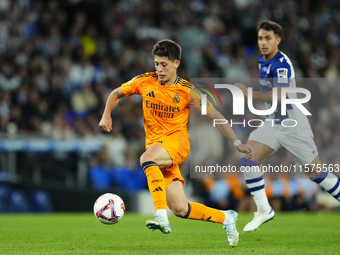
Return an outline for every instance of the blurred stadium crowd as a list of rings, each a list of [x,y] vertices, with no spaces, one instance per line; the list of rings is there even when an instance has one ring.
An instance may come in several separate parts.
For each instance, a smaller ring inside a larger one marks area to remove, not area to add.
[[[183,51],[179,75],[184,78],[197,77],[258,78],[258,57],[256,24],[263,19],[272,19],[283,26],[283,38],[280,48],[292,61],[298,78],[328,78],[331,82],[311,85],[312,98],[309,106],[313,111],[312,127],[322,160],[326,163],[340,163],[340,86],[338,80],[340,64],[339,56],[340,40],[340,2],[333,0],[320,1],[302,0],[271,1],[267,0],[213,0],[209,1],[199,0],[174,1],[130,0],[119,1],[101,0],[1,0],[0,5],[0,132],[6,133],[15,128],[19,134],[37,134],[51,139],[94,138],[102,139],[106,146],[89,160],[91,169],[119,167],[137,170],[139,156],[144,150],[144,134],[142,122],[141,97],[136,96],[124,99],[113,113],[113,131],[109,134],[103,134],[98,125],[107,97],[112,90],[137,75],[154,69],[151,53],[152,47],[157,40],[168,38],[175,40],[181,45]],[[210,183],[204,182],[207,193],[214,192]],[[249,133],[243,133],[240,137],[246,140]],[[243,194],[234,194],[235,198],[242,198]],[[229,190],[236,186],[228,184]],[[283,191],[277,197],[284,197]],[[292,158],[287,154],[288,162]]]

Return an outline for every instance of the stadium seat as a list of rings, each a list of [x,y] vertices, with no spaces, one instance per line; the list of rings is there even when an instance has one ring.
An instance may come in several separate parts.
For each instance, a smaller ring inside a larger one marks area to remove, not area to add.
[[[19,190],[12,190],[9,195],[9,212],[16,213],[22,213],[29,212],[29,205],[26,194],[23,191]]]
[[[42,190],[34,190],[30,195],[30,200],[31,210],[34,212],[42,212],[44,213],[53,212],[53,204],[52,200],[50,196],[46,191]]]
[[[113,185],[114,186],[123,190],[129,193],[134,193],[147,188],[147,180],[145,174],[142,169],[141,167],[136,168],[138,169],[132,170],[125,167],[115,167],[110,173],[111,180]]]
[[[111,187],[111,183],[109,171],[103,167],[99,166],[94,166],[96,167],[91,167],[89,170],[89,177],[94,187],[97,191],[100,191],[105,190]]]
[[[9,211],[8,210],[9,206],[8,207],[9,200],[10,188],[5,185],[0,185],[0,213],[4,213]]]

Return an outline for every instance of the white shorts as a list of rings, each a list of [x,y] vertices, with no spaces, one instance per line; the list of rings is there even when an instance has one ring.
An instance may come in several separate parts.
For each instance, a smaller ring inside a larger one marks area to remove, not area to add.
[[[290,128],[286,128],[283,130],[271,126],[271,123],[265,121],[265,124],[255,130],[250,134],[249,139],[267,145],[275,151],[279,150],[282,146],[283,147],[293,154],[297,162],[302,165],[306,164],[310,164],[318,154],[318,151],[314,141],[314,136],[312,131],[309,125],[304,127],[303,129],[297,129],[291,127],[291,132],[287,132]]]

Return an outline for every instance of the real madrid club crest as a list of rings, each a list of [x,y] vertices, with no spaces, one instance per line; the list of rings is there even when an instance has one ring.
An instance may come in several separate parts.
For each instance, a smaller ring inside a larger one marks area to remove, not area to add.
[[[179,103],[180,101],[180,99],[179,94],[176,93],[173,98],[173,102],[175,103]]]

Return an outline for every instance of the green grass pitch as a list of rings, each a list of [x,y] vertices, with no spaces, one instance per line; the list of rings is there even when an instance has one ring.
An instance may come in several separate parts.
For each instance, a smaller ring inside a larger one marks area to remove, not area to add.
[[[251,234],[242,232],[242,228],[252,218],[252,214],[240,214],[237,223],[237,227],[240,234],[240,242],[236,248],[232,248],[228,245],[226,234],[220,224],[182,219],[171,216],[170,220],[172,228],[172,233],[166,236],[162,235],[160,231],[153,232],[145,227],[145,221],[151,217],[134,214],[126,214],[120,223],[113,225],[105,225],[96,220],[92,213],[79,214],[18,214],[0,215],[0,254],[109,254],[242,254],[339,254],[340,218],[339,213],[278,213],[274,221],[261,226],[259,230]]]

